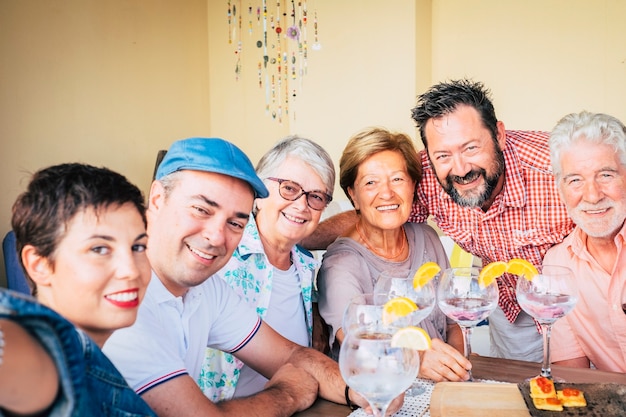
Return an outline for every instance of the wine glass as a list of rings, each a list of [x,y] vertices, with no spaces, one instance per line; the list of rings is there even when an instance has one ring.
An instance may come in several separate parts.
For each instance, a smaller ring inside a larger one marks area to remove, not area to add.
[[[552,326],[554,322],[572,311],[578,299],[578,293],[573,273],[568,267],[549,265],[544,265],[537,268],[539,273],[530,280],[520,277],[517,281],[516,294],[518,302],[522,309],[538,321],[541,327],[543,338],[543,347],[544,351],[542,367],[540,375],[552,379],[550,356],[550,337]]]
[[[436,292],[432,280],[418,288],[413,288],[413,277],[415,272],[408,269],[394,269],[384,271],[380,274],[374,288],[375,294],[386,294],[388,300],[397,297],[407,297],[416,303],[418,309],[406,317],[407,325],[419,326],[422,321],[428,317],[434,308],[436,303]],[[405,394],[409,396],[416,396],[422,394],[426,391],[425,387],[417,381],[414,382]]]
[[[415,302],[419,308],[410,315],[410,324],[416,326],[430,315],[436,303],[436,292],[432,280],[418,288],[413,288],[413,276],[415,271],[407,269],[393,269],[381,272],[375,285],[374,290],[374,294],[387,294],[387,299],[391,299],[397,297],[405,297],[410,299]]]
[[[349,331],[341,345],[338,362],[341,374],[347,385],[366,399],[372,408],[374,416],[384,417],[392,400],[405,391],[415,379],[418,373],[420,360],[418,350],[391,346],[392,335],[399,328],[392,326],[387,326],[380,324],[373,324],[368,326],[355,328]]]
[[[383,324],[382,317],[383,304],[388,300],[386,294],[381,294],[365,293],[354,296],[347,305],[342,320],[342,330],[345,338],[347,334],[356,329],[363,327],[367,328],[374,326],[379,326]]]
[[[459,267],[444,269],[437,291],[438,304],[443,313],[458,323],[462,331],[464,343],[464,354],[468,361],[471,350],[471,334],[474,327],[480,322],[488,317],[495,309],[498,303],[498,289],[495,279],[487,285],[483,285],[477,280],[481,269],[474,267]],[[469,370],[470,381],[474,380]]]

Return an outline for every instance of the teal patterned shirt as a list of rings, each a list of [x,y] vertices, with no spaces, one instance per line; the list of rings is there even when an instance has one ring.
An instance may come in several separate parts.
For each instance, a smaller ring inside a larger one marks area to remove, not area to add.
[[[256,308],[257,313],[261,318],[265,318],[269,305],[272,288],[272,280],[274,268],[270,263],[265,253],[254,217],[251,215],[239,245],[226,266],[210,279],[220,278],[226,282],[250,305]],[[212,348],[207,348],[203,366],[198,380],[198,384],[206,396],[214,402],[229,399],[233,397],[243,363],[232,355]],[[312,304],[316,299],[313,283],[315,272],[319,263],[310,252],[296,245],[291,252],[291,256],[297,276],[293,279],[299,279],[306,317],[306,321],[309,337],[309,346],[311,345],[313,317]]]

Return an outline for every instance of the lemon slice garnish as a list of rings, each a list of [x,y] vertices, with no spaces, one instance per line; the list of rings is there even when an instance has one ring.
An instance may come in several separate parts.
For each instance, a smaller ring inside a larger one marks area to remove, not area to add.
[[[404,317],[415,311],[419,309],[415,302],[410,299],[406,297],[396,297],[386,302],[383,307],[382,319],[384,324],[388,325],[394,322],[400,318]]]
[[[400,329],[392,336],[391,343],[391,347],[402,348],[406,348],[416,350],[428,350],[431,346],[431,339],[427,332],[421,328],[413,326],[409,326]]]
[[[414,275],[413,280],[413,288],[418,289],[422,287],[434,278],[441,270],[440,266],[434,262],[426,262],[418,269]]]

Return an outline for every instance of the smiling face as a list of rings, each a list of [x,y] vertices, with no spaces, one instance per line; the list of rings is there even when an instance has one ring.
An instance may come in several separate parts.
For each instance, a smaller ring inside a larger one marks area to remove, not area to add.
[[[354,205],[355,209],[359,210],[362,221],[377,228],[388,230],[396,229],[404,224],[407,220],[411,210],[415,188],[415,183],[408,173],[405,161],[401,153],[387,150],[374,154],[360,164],[354,185],[347,188]]]
[[[503,123],[498,122],[498,147],[492,137],[489,130],[484,126],[477,111],[471,106],[461,105],[454,111],[439,118],[430,119],[425,126],[425,133],[428,145],[428,155],[438,180],[444,189],[458,205],[470,207],[479,207],[486,211],[503,187],[504,181],[504,158],[502,150],[505,144],[505,132]]]
[[[560,161],[562,169],[558,184],[561,196],[565,203],[570,216],[581,229],[592,238],[612,239],[621,228],[626,218],[626,168],[621,164],[618,156],[612,146],[593,144],[583,139],[576,142],[562,153]]]
[[[257,200],[256,204],[258,209],[256,219],[259,230],[265,242],[269,241],[276,245],[290,248],[315,231],[323,211],[311,209],[307,203],[307,198],[304,194],[294,201],[289,201],[280,196],[279,189],[279,183],[275,181],[269,181],[267,185],[270,192],[269,198]],[[288,156],[273,175],[271,176],[292,181],[300,185],[304,191],[319,191],[327,193],[324,182],[315,170],[298,158]]]
[[[239,242],[249,218],[254,198],[251,187],[243,180],[220,174],[198,171],[184,170],[176,173],[168,196],[161,181],[154,181],[149,196],[148,219],[148,230],[150,237],[148,255],[152,267],[168,290],[176,296],[183,296],[189,288],[200,284],[213,275],[226,264]]]
[[[121,206],[113,205],[98,210],[90,209],[78,212],[66,225],[63,235],[51,259],[39,257],[33,247],[29,245],[24,248],[23,257],[34,261],[24,263],[31,277],[36,280],[39,290],[38,299],[53,309],[90,335],[101,346],[114,330],[132,325],[135,320],[140,302],[143,298],[150,276],[150,268],[146,254],[147,236],[142,218],[134,204],[127,203]]]

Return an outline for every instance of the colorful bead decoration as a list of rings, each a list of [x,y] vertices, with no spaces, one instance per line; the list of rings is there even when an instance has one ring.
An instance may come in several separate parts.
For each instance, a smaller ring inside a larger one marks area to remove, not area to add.
[[[261,89],[265,89],[265,113],[281,124],[283,117],[289,115],[295,120],[295,100],[302,86],[302,78],[306,75],[308,66],[308,47],[307,32],[309,21],[308,17],[307,0],[276,0],[272,3],[267,0],[251,0],[247,2],[247,35],[242,34],[242,22],[246,7],[242,6],[242,0],[227,0],[228,43],[236,45],[235,54],[235,80],[246,82],[246,70],[243,58],[244,53],[258,54],[255,81]],[[318,25],[317,12],[314,12],[314,37],[313,50],[321,49],[318,34]]]

